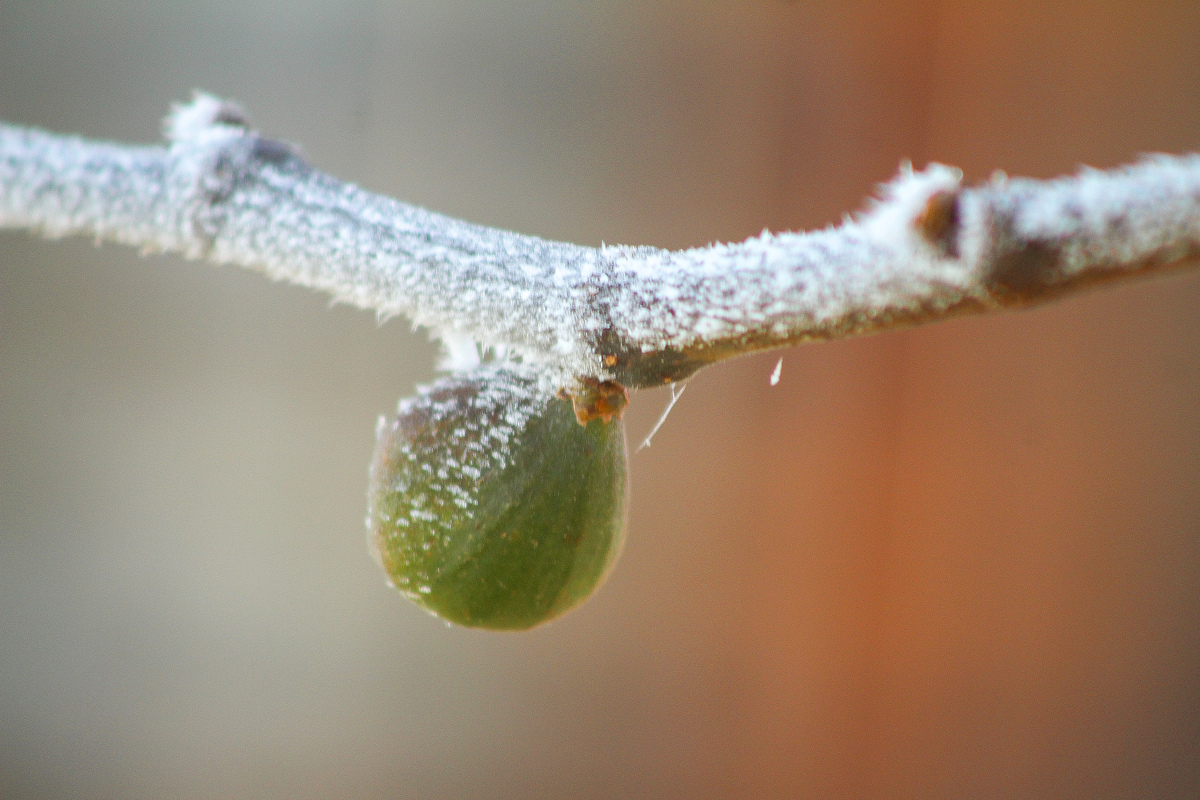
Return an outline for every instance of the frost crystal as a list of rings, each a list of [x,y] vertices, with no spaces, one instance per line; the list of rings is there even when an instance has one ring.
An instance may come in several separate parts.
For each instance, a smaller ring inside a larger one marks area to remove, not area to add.
[[[376,512],[381,519],[394,522],[392,541],[372,543],[377,557],[381,548],[416,554],[424,561],[428,552],[444,546],[450,533],[472,517],[477,506],[479,488],[488,477],[504,469],[529,420],[543,410],[550,401],[557,401],[537,368],[509,363],[484,365],[469,374],[453,375],[427,387],[420,387],[417,395],[400,401],[396,417],[382,421],[377,431],[380,453],[372,467],[371,484],[375,498],[388,497],[388,504],[372,501],[371,509],[381,506],[387,510]],[[369,514],[367,529],[377,530],[379,521]]]

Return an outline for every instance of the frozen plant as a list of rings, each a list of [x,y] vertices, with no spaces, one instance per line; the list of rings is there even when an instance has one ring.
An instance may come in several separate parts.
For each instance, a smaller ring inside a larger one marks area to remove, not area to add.
[[[373,550],[398,589],[449,620],[480,627],[525,628],[551,618],[587,598],[611,568],[624,534],[626,468],[621,414],[630,390],[677,383],[708,364],[739,354],[1045,302],[1095,285],[1193,266],[1200,251],[1200,155],[1154,156],[1122,168],[1043,181],[996,176],[984,185],[967,186],[952,167],[903,168],[864,212],[838,226],[808,233],[764,233],[743,242],[679,251],[627,246],[585,247],[477,226],[372,194],[313,169],[289,146],[256,133],[238,106],[201,93],[167,117],[167,147],[121,146],[0,124],[0,226],[32,229],[51,236],[83,234],[157,251],[247,266],[388,316],[403,315],[442,338],[451,375],[401,403],[396,418],[381,420],[367,515]]]

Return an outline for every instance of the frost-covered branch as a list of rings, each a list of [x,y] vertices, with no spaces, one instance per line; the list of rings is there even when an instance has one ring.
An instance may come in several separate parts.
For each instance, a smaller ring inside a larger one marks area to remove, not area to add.
[[[53,236],[79,234],[260,269],[273,277],[328,291],[338,299],[435,328],[465,366],[475,354],[474,342],[545,364],[561,381],[614,380],[634,388],[682,379],[706,364],[741,353],[1046,301],[1094,284],[1192,265],[1200,251],[1200,156],[1155,156],[1129,167],[1045,181],[998,178],[980,186],[963,186],[959,171],[938,164],[916,173],[905,169],[866,213],[833,228],[807,233],[765,233],[744,242],[674,252],[646,247],[585,247],[472,225],[364,191],[309,167],[290,147],[253,132],[239,108],[204,94],[167,118],[168,148],[119,146],[0,124],[0,226],[33,228]]]

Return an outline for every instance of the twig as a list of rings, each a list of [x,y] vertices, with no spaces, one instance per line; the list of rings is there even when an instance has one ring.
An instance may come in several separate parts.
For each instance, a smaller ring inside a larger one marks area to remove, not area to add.
[[[740,243],[673,252],[645,247],[584,247],[472,225],[361,190],[311,168],[288,146],[254,133],[239,108],[202,94],[167,119],[168,148],[113,145],[0,124],[0,226],[32,228],[52,236],[79,234],[260,269],[273,277],[328,291],[337,299],[375,310],[382,316],[403,314],[448,336],[467,337],[512,357],[541,362],[562,381],[615,380],[634,388],[680,381],[704,365],[738,354],[1052,300],[1090,286],[1193,265],[1200,248],[1200,156],[1150,156],[1136,165],[1045,181],[998,178],[984,185],[963,187],[959,171],[941,165],[901,173],[867,212],[837,227],[809,233],[767,233]]]

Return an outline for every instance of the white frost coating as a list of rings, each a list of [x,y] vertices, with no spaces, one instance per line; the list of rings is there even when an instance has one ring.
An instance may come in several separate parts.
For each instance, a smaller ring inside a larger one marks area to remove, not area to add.
[[[923,241],[913,222],[923,211],[929,198],[937,192],[955,192],[961,187],[962,171],[956,168],[934,163],[919,173],[914,173],[910,163],[902,164],[898,179],[881,187],[880,198],[871,202],[868,212],[861,217],[860,224],[868,237],[883,242],[890,242],[892,247],[898,249],[928,247],[928,242]]]
[[[377,430],[378,447],[370,478],[372,497],[367,523],[372,554],[382,564],[381,550],[385,547],[409,563],[448,546],[450,533],[474,517],[479,501],[479,488],[485,476],[501,472],[508,464],[531,418],[542,413],[550,402],[559,402],[540,368],[516,364],[485,364],[468,373],[446,377],[431,386],[419,387],[417,395],[400,401],[396,417],[380,418]],[[373,517],[383,497],[393,498],[394,513],[381,518],[392,525],[381,526]],[[373,532],[383,528],[389,530],[386,541],[376,541]]]
[[[174,105],[170,114],[163,121],[163,133],[169,141],[200,141],[214,133],[220,134],[221,126],[249,128],[248,118],[240,106],[205,93],[198,92],[191,103]]]
[[[475,368],[481,362],[478,345],[474,338],[469,335],[451,331],[441,331],[438,337],[443,345],[444,353],[438,365],[439,369],[455,372],[465,372]]]
[[[538,363],[563,386],[590,376],[642,387],[685,378],[704,364],[743,352],[939,319],[954,314],[1044,301],[1095,282],[1191,263],[1200,249],[1200,157],[1154,156],[1132,166],[1049,181],[1007,180],[962,189],[958,171],[938,164],[918,173],[906,168],[866,213],[835,228],[807,233],[767,233],[739,242],[673,252],[643,247],[582,247],[469,224],[363,191],[310,168],[291,148],[253,133],[238,107],[201,94],[190,104],[177,108],[165,124],[171,147],[124,147],[0,124],[0,226],[32,228],[53,236],[81,233],[142,247],[253,267],[274,277],[328,291],[338,300],[373,309],[382,317],[400,314],[438,331],[456,331],[447,347],[454,367],[472,367],[467,339],[493,352]]]

